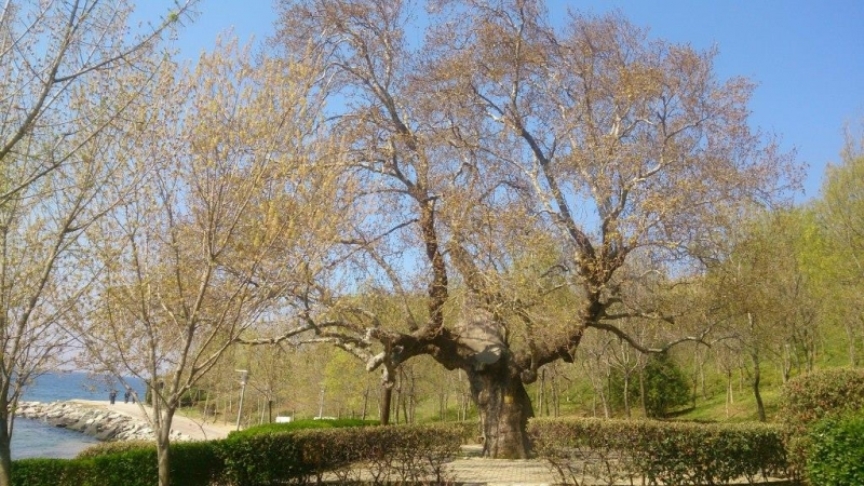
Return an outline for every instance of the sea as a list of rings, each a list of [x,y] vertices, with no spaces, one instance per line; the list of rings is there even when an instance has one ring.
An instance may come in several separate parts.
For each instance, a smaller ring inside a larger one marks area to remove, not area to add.
[[[42,421],[15,417],[11,446],[12,459],[35,458],[73,458],[81,451],[99,442],[94,438],[81,433],[55,427]],[[122,401],[124,387],[109,377],[95,377],[85,372],[69,371],[47,373],[38,377],[22,395],[22,401],[52,402],[79,399],[109,401],[109,393],[112,388],[119,391],[117,399]],[[129,383],[136,391],[140,397],[144,396],[145,387],[141,380],[129,379]]]

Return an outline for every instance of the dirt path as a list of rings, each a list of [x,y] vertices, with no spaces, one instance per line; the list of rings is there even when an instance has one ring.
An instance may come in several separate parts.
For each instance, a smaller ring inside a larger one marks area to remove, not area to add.
[[[203,423],[200,418],[191,418],[183,415],[179,411],[174,417],[172,423],[172,430],[186,435],[195,440],[213,440],[225,438],[229,432],[235,430],[234,425],[226,422],[209,422]],[[119,402],[112,405],[107,401],[89,400],[73,400],[71,401],[88,407],[98,408],[129,416],[147,422],[145,413],[139,404],[125,403]],[[152,414],[152,408],[146,405],[146,414]]]

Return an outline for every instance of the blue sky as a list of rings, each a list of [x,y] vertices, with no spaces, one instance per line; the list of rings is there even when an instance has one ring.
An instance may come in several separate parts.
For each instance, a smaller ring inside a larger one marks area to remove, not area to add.
[[[549,0],[547,4],[555,19],[563,18],[567,9],[597,14],[617,9],[636,25],[649,28],[651,37],[689,44],[701,50],[717,46],[716,72],[721,79],[742,74],[758,84],[751,102],[751,125],[779,135],[786,150],[796,149],[798,160],[809,165],[803,200],[817,196],[826,164],[838,162],[846,124],[864,122],[864,0]],[[202,51],[211,49],[218,35],[231,29],[243,41],[253,36],[260,42],[273,32],[274,9],[272,0],[202,0],[196,20],[181,31],[177,43],[183,57],[194,58]],[[151,19],[171,2],[141,0],[142,14]]]

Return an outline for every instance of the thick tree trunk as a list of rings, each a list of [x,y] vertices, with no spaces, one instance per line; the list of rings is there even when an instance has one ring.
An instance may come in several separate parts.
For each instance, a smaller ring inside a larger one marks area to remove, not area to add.
[[[382,385],[381,392],[380,410],[379,412],[381,425],[389,425],[390,419],[390,413],[393,387]]]
[[[528,418],[533,417],[533,410],[529,395],[518,375],[510,370],[506,364],[500,362],[493,365],[466,370],[469,379],[472,396],[478,408],[481,420],[483,433],[483,456],[493,458],[525,459],[529,456],[530,446],[526,430]]]

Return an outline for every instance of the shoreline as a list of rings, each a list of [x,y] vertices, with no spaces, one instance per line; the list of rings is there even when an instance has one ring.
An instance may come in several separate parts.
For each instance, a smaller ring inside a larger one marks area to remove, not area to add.
[[[155,441],[155,435],[146,416],[152,413],[152,408],[137,404],[121,403],[109,404],[108,402],[91,400],[70,400],[50,402],[19,402],[15,415],[22,418],[41,421],[52,426],[82,433],[102,441],[129,441],[136,440]],[[234,429],[227,423],[204,423],[182,415],[178,412],[173,418],[170,437],[171,441],[215,440],[227,437],[228,433]]]

